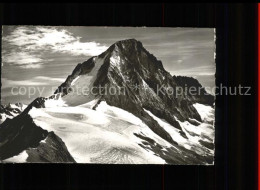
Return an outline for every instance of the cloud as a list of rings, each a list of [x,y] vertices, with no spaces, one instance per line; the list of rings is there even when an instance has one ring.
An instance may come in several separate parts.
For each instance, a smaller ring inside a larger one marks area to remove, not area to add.
[[[26,52],[12,52],[8,53],[3,53],[2,60],[3,60],[2,64],[8,63],[13,65],[17,65],[21,67],[22,68],[40,68],[42,64],[49,60],[44,60],[39,57],[36,56],[28,53]]]
[[[46,62],[50,61],[49,59],[45,60],[43,54],[60,53],[65,53],[74,56],[84,55],[87,56],[95,56],[100,54],[107,49],[107,46],[101,44],[94,41],[82,42],[80,37],[76,36],[64,29],[60,27],[26,26],[19,26],[17,27],[9,27],[13,30],[11,32],[3,37],[3,63],[9,63],[24,68],[39,68]]]
[[[33,79],[40,80],[42,80],[51,81],[49,80],[59,82],[63,82],[67,79],[63,78],[55,78],[43,76],[38,76]]]
[[[74,55],[75,56],[80,55],[84,55],[93,56],[98,55],[105,51],[107,48],[106,46],[102,46],[98,43],[94,42],[86,42],[84,43],[77,41],[69,44],[68,44],[65,46],[56,47],[55,51],[65,53],[70,53]]]
[[[183,62],[184,61],[180,59],[176,61],[178,62],[177,63],[179,64]]]
[[[46,85],[49,83],[45,82],[36,81],[32,79],[33,80],[20,80],[20,81],[5,79],[7,78],[2,78],[1,81],[3,90],[5,88],[13,87],[22,86],[39,86]]]
[[[65,78],[60,78],[40,76],[37,76],[30,79],[24,80],[11,80],[6,78],[2,78],[1,81],[3,90],[5,88],[11,87],[28,86],[44,86],[53,84],[55,84],[50,82],[50,81],[58,83],[58,84],[64,82],[65,80]]]

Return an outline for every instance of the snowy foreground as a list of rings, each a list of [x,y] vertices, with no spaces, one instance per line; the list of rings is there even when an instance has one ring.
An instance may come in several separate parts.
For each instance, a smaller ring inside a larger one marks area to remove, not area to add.
[[[119,108],[107,105],[106,102],[101,102],[95,111],[92,108],[92,102],[74,107],[56,107],[42,108],[38,109],[34,108],[29,112],[35,123],[42,128],[53,132],[61,138],[67,146],[68,150],[77,163],[107,163],[130,164],[166,164],[165,160],[157,153],[151,148],[151,144],[145,143],[144,138],[148,137],[153,140],[156,147],[160,147],[162,154],[164,154],[170,149],[176,149],[176,152],[181,152],[177,147],[183,147],[183,149],[192,150],[201,155],[206,154],[213,157],[214,151],[207,148],[199,142],[202,141],[210,143],[214,143],[214,130],[213,126],[214,116],[214,109],[209,106],[198,104],[194,104],[204,122],[198,126],[194,126],[188,122],[180,122],[182,129],[186,134],[188,138],[181,136],[178,130],[163,120],[153,115],[151,112],[147,111],[172,137],[178,143],[175,147],[157,135],[138,118],[132,114]],[[27,154],[25,150],[22,153],[6,160],[3,162],[26,162]]]

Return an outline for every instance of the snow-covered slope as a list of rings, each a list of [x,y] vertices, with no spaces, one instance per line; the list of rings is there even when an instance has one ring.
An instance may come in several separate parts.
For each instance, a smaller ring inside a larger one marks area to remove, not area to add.
[[[3,161],[7,163],[9,162],[12,163],[23,163],[27,162],[26,160],[28,157],[28,155],[25,150],[24,151],[17,155],[12,157],[5,160]]]
[[[43,108],[39,109],[33,108],[29,113],[36,124],[49,131],[54,131],[65,143],[69,151],[75,160],[80,163],[133,163],[138,164],[142,163],[159,164],[165,163],[165,161],[152,153],[144,149],[139,146],[140,140],[133,134],[141,131],[150,137],[158,140],[162,144],[166,145],[168,143],[162,139],[151,131],[140,119],[125,111],[118,108],[108,106],[105,102],[102,102],[96,111],[85,107],[63,107]]]
[[[104,58],[95,57],[94,59],[93,57],[93,62],[96,64],[90,72],[83,75],[80,75],[76,77],[76,78],[72,80],[70,86],[71,92],[61,98],[64,102],[67,105],[71,106],[75,106],[80,105],[93,100],[96,98],[90,91],[92,88],[93,90],[93,84],[96,79],[98,71],[104,62]]]
[[[169,134],[177,141],[178,145],[174,145],[168,142],[156,134],[142,121],[137,117],[130,113],[117,107],[109,106],[106,102],[102,101],[95,110],[91,109],[92,105],[90,103],[77,106],[42,108],[32,108],[29,114],[37,125],[48,131],[52,131],[61,138],[64,142],[75,161],[81,163],[109,163],[132,164],[158,164],[173,163],[175,158],[176,164],[182,164],[207,163],[206,157],[212,157],[213,152],[199,143],[198,139],[204,139],[200,135],[195,141],[191,135],[186,139],[180,134],[178,130],[166,122],[150,113]],[[180,123],[184,130],[189,129],[189,123]],[[203,122],[200,126],[192,126],[198,128],[203,126]],[[196,160],[197,155],[200,159]],[[203,132],[203,128],[200,130]]]

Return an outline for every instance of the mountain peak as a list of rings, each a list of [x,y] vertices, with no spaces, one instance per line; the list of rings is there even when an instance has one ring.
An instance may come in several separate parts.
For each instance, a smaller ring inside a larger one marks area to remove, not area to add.
[[[105,55],[110,54],[110,56],[118,56],[122,58],[125,57],[131,60],[131,62],[140,63],[144,64],[144,62],[152,62],[157,63],[158,67],[162,68],[163,67],[161,61],[159,60],[145,48],[141,42],[133,38],[134,39],[128,39],[115,42],[115,43],[108,48],[108,50],[101,54],[100,57],[105,57]],[[143,62],[141,61],[139,60],[143,60]]]
[[[111,52],[114,51],[127,51],[142,50],[140,49],[144,50],[144,48],[141,42],[135,39],[128,39],[124,40],[122,40],[115,42],[112,46],[111,44],[110,48],[107,50]]]
[[[141,43],[141,42],[133,38],[131,39],[129,39],[121,40],[114,43],[118,45],[119,44],[132,44]]]

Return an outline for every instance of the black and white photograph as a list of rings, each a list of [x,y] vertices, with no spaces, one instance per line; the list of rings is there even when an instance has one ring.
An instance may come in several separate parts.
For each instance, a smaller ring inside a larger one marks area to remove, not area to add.
[[[214,28],[171,27],[113,27],[75,26],[3,25],[2,30],[0,132],[0,159],[2,163],[72,163],[105,164],[159,164],[182,165],[214,165],[215,149],[215,76],[216,39]]]

